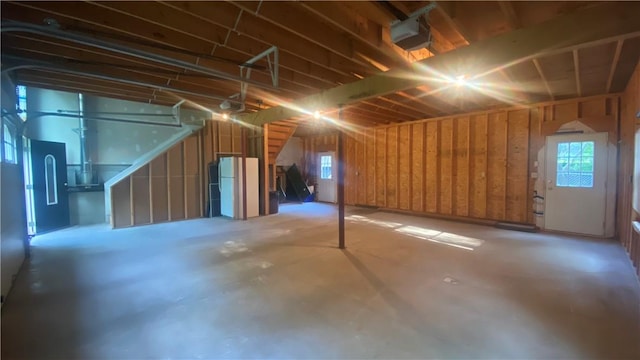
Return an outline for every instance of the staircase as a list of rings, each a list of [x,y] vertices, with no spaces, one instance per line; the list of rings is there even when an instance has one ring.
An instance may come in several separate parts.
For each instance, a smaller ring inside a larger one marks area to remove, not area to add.
[[[295,123],[283,121],[278,121],[280,122],[275,122],[268,125],[268,146],[269,164],[275,164],[277,157],[282,150],[284,146],[295,131],[297,127]]]

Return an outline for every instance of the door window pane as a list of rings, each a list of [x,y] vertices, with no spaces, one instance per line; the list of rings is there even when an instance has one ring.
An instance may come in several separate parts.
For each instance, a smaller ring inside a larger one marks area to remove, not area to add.
[[[594,177],[594,151],[595,143],[592,141],[586,141],[582,142],[570,142],[558,143],[557,154],[557,169],[556,186],[565,187],[593,187]]]
[[[321,156],[320,162],[321,164],[321,179],[331,179],[332,177],[332,157],[330,156]]]
[[[58,203],[57,182],[56,175],[56,160],[54,156],[48,153],[45,158],[45,183],[46,193],[47,205],[54,205]]]
[[[2,138],[3,149],[2,154],[3,154],[2,161],[8,163],[17,164],[16,143],[16,134],[15,127],[9,123],[5,123],[1,126],[3,127]]]

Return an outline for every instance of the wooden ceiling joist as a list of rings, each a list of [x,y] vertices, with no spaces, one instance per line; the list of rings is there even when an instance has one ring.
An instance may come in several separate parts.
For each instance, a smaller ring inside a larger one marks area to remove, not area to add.
[[[574,65],[575,77],[577,93],[580,96],[582,96],[582,89],[580,77],[580,67],[578,50],[574,49],[572,52],[573,59]]]
[[[555,99],[553,92],[546,77],[538,59],[536,58],[537,59],[533,59],[533,63],[542,81],[549,96],[552,101]]]
[[[296,105],[303,108],[335,108],[340,104],[347,104],[420,86],[430,82],[421,69],[425,66],[453,77],[459,74],[449,74],[450,64],[464,64],[466,59],[482,57],[483,61],[475,61],[472,68],[467,69],[470,76],[494,72],[506,66],[533,59],[545,54],[552,54],[569,51],[595,43],[604,43],[640,35],[640,25],[635,14],[640,13],[640,3],[608,3],[588,8],[533,26],[483,40],[453,51],[423,60],[413,64],[412,78],[407,78],[407,69],[393,70],[334,88],[299,100]],[[242,115],[240,120],[255,125],[259,125],[295,116],[298,112],[289,108],[278,106],[255,113]],[[586,27],[582,24],[598,23],[598,26]]]
[[[611,68],[607,81],[606,89],[606,93],[610,93],[611,91],[611,87],[616,70],[620,59],[620,56],[624,40],[618,40],[616,44],[616,47],[614,55],[612,62]]]

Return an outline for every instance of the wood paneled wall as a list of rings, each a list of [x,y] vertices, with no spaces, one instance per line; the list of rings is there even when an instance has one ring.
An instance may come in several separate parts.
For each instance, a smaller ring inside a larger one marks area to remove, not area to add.
[[[640,214],[634,210],[632,205],[634,168],[635,152],[635,133],[640,127],[640,119],[636,118],[640,110],[640,63],[639,63],[621,99],[620,133],[619,144],[619,170],[617,220],[617,228],[621,243],[627,250],[639,276],[640,276],[640,235],[635,232],[632,225],[633,220],[640,221]]]
[[[609,131],[617,139],[617,124],[618,94],[536,104],[525,108],[507,108],[372,128],[359,133],[350,133],[345,142],[346,169],[345,180],[345,203],[445,216],[534,224],[533,209],[533,197],[534,182],[529,175],[543,170],[535,168],[535,163],[548,135],[554,134],[563,124],[578,120],[597,131]],[[315,178],[317,151],[335,151],[336,135],[325,135],[305,138],[305,170],[311,180]]]
[[[222,155],[241,154],[242,132],[239,125],[228,122],[210,121],[205,127],[157,157],[131,175],[113,186],[111,198],[112,204],[112,226],[116,228],[196,218],[204,216],[207,212],[208,200],[208,164]],[[256,152],[261,148],[261,138],[256,130],[247,131],[247,156],[257,156]]]
[[[201,132],[190,136],[136,171],[130,176],[124,179],[112,187],[112,219],[114,228],[196,218],[203,216],[203,205],[202,198],[203,180],[201,164]]]

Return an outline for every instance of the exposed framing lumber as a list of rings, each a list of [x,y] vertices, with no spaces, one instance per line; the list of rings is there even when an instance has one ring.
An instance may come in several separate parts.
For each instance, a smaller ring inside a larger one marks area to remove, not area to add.
[[[533,63],[549,95],[551,101],[555,100],[553,93],[545,76],[542,68],[537,58],[535,58],[534,60],[533,58]]]
[[[511,1],[498,1],[498,4],[503,14],[504,14],[511,29],[517,29],[521,26],[517,15]]]
[[[423,85],[430,80],[418,78],[421,66],[428,66],[435,70],[443,71],[451,64],[463,64],[465,59],[471,58],[480,52],[494,56],[476,64],[474,74],[488,74],[507,66],[534,59],[538,57],[572,50],[599,43],[638,36],[640,32],[640,25],[635,16],[640,10],[640,3],[607,3],[599,6],[595,6],[530,27],[484,40],[456,50],[412,64],[412,72],[415,78],[407,78],[406,70],[393,70],[334,88],[296,101],[294,105],[304,108],[335,108],[340,104],[347,104]],[[259,125],[296,116],[300,112],[283,106],[277,106],[258,112],[241,116],[239,120],[255,125]],[[580,24],[597,23],[600,25],[586,28]]]
[[[463,44],[466,45],[470,44],[471,36],[468,30],[459,22],[454,19],[454,12],[455,8],[450,8],[456,5],[455,2],[442,2],[442,0],[434,10],[436,12],[445,20],[445,22],[454,32],[458,34],[459,38],[463,40]]]
[[[611,87],[613,80],[620,58],[620,56],[622,48],[624,41],[623,39],[616,41],[616,47],[611,67],[607,82],[606,89],[605,93],[610,93]]]
[[[580,71],[579,54],[577,49],[572,50],[573,57],[574,67],[576,83],[577,92],[579,97],[583,96],[582,95],[582,90],[580,76]]]

